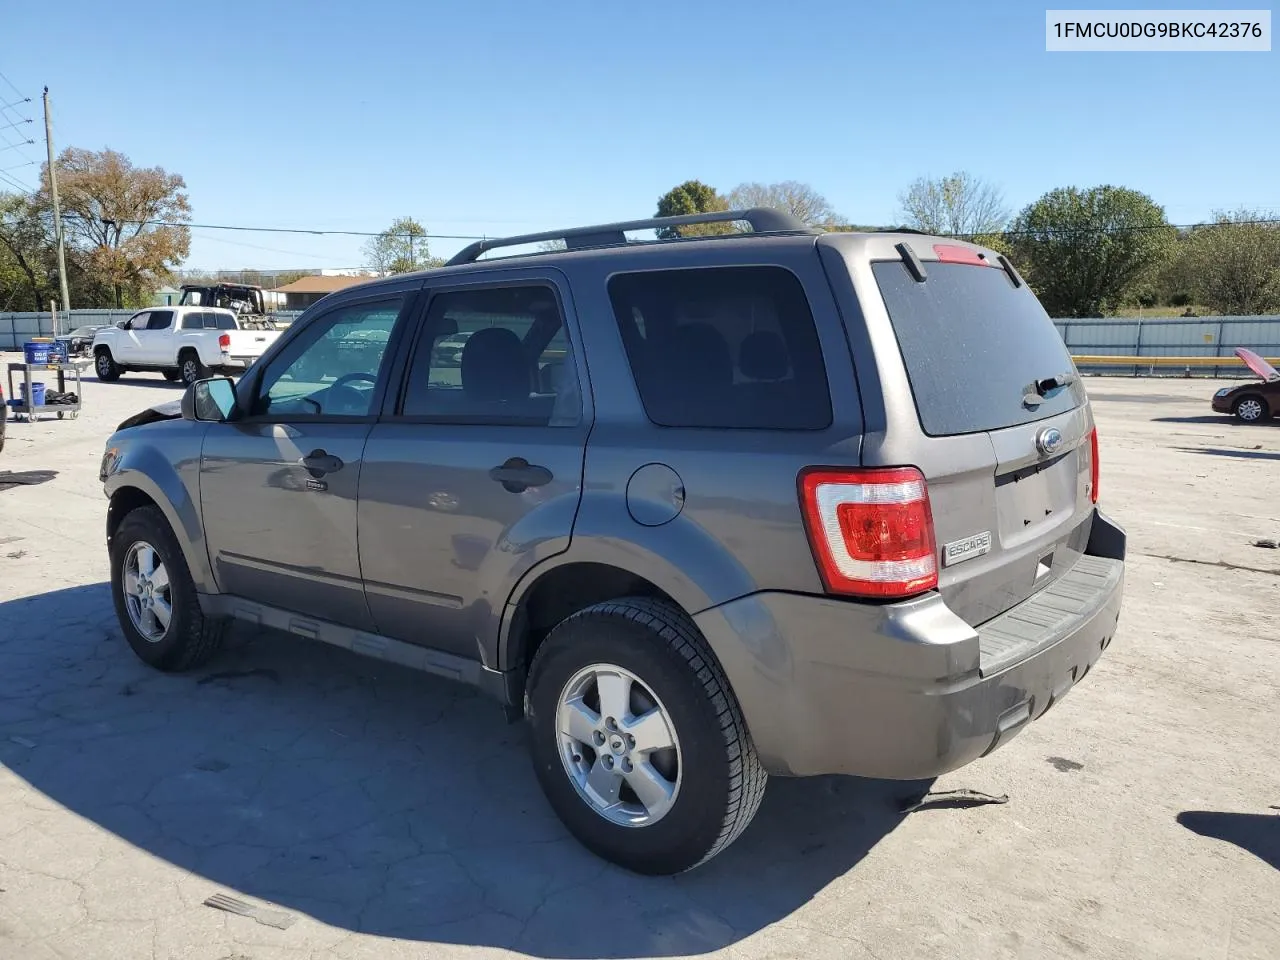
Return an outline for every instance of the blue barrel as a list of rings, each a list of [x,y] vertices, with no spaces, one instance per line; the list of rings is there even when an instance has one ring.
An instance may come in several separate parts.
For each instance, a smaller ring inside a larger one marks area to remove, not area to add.
[[[45,402],[45,383],[37,381],[32,381],[30,385],[31,387],[31,395],[29,402],[31,406],[42,406]],[[26,394],[27,383],[24,381],[18,385],[24,399],[27,399]]]
[[[24,344],[25,363],[32,365],[45,365],[49,363],[50,344],[46,342],[33,342],[29,341]]]

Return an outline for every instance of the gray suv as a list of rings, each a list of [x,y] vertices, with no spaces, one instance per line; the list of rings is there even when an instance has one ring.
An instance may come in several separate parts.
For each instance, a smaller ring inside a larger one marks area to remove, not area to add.
[[[198,381],[177,406],[133,416],[109,439],[102,466],[114,598],[123,632],[139,658],[164,671],[195,667],[214,653],[232,619],[262,625],[478,686],[529,726],[531,757],[548,800],[570,831],[595,853],[637,872],[671,874],[708,861],[741,834],[760,804],[768,775],[848,774],[898,779],[934,777],[990,753],[1051,707],[1088,673],[1113,638],[1121,605],[1126,535],[1098,509],[1098,440],[1086,392],[1052,323],[1013,266],[997,252],[954,240],[907,233],[818,233],[774,210],[749,210],[616,224],[476,243],[440,269],[382,279],[326,297],[307,311],[242,378]],[[550,239],[565,249],[526,256],[489,254]],[[680,236],[686,226],[733,223],[723,235]],[[436,346],[465,342],[456,361]],[[633,242],[638,230],[657,230],[655,242]]]

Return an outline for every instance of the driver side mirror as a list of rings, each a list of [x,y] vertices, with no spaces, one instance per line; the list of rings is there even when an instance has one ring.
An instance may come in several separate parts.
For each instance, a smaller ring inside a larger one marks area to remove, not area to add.
[[[181,404],[182,419],[205,422],[225,422],[238,419],[241,414],[234,383],[230,378],[221,377],[197,381],[188,388],[183,397]]]

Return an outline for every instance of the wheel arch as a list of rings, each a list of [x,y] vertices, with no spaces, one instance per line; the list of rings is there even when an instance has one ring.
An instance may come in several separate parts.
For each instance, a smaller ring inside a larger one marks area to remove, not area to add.
[[[109,501],[106,524],[108,546],[124,517],[139,506],[155,505],[164,515],[180,546],[199,593],[218,593],[209,562],[202,529],[199,506],[177,469],[152,449],[143,448],[126,451],[115,466],[106,484]],[[199,459],[197,455],[191,468],[198,469]]]

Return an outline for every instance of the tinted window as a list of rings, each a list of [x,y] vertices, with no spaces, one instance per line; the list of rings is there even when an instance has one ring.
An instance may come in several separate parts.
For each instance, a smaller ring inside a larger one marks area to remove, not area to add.
[[[174,312],[171,310],[155,310],[150,313],[150,317],[147,326],[147,330],[159,330],[168,329],[173,321]]]
[[[365,416],[371,412],[373,397],[380,378],[384,356],[401,307],[401,297],[337,308],[318,318],[275,357],[265,371],[254,407],[255,414],[280,417],[328,415],[345,416]]]
[[[458,422],[559,426],[577,424],[581,410],[578,383],[559,305],[552,289],[540,285],[466,290],[438,294],[432,298],[411,367],[402,412],[408,416],[420,416]]]
[[[223,330],[232,330],[237,329],[236,322],[234,316],[228,313],[207,313],[205,326],[211,328]]]
[[[610,296],[643,405],[650,420],[663,426],[766,429],[822,429],[831,424],[831,407],[825,369],[811,311],[799,280],[789,271],[775,267],[741,267],[617,274],[609,283]]]
[[[1032,382],[1075,371],[1073,362],[1057,330],[1027,286],[1015,288],[1004,270],[956,263],[926,263],[927,281],[916,282],[901,261],[884,261],[872,265],[901,349],[923,430],[932,436],[954,435],[1003,428],[1039,420],[1068,411],[1084,401],[1083,385],[1051,390],[1039,406],[1024,406],[1022,399]]]
[[[204,315],[198,312],[187,312],[181,316],[181,329],[201,329],[205,326],[203,320]]]

